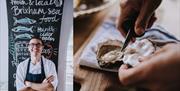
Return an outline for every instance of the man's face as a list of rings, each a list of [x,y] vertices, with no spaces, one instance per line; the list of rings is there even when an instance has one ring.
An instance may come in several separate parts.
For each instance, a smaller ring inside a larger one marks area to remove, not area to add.
[[[28,46],[28,50],[30,51],[31,56],[34,56],[41,55],[43,48],[42,42],[38,39],[31,39]]]

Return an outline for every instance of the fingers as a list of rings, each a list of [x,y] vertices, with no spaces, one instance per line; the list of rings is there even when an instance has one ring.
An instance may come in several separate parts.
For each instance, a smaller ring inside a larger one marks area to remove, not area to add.
[[[137,82],[142,80],[140,79],[144,79],[140,76],[143,76],[142,70],[143,71],[142,69],[139,69],[139,67],[132,68],[128,68],[128,65],[123,65],[125,64],[121,65],[121,68],[120,66],[118,73],[119,77],[119,81],[120,80],[122,84],[126,86],[127,85],[139,85],[134,83],[136,83]]]
[[[128,20],[129,20],[130,16],[131,18],[132,12],[136,11],[135,10],[134,7],[131,7],[135,4],[131,2],[133,1],[127,0],[121,0],[120,4],[121,10],[120,9],[120,14],[118,22],[118,29],[125,38],[126,36],[126,35],[128,31],[128,29],[127,31],[125,27],[128,26],[129,22],[128,24],[124,23]]]
[[[24,81],[24,83],[26,86],[31,82],[28,81]]]
[[[147,56],[143,56],[139,57],[139,61],[140,63],[143,62],[149,61],[154,55],[154,54]]]
[[[121,33],[123,36],[124,37],[126,37],[126,35],[128,31],[126,30],[125,30],[124,26],[124,22],[128,19],[129,15],[129,14],[131,11],[131,9],[127,7],[125,8],[121,11],[121,14],[119,18],[118,25],[118,29]]]
[[[135,28],[135,33],[138,35],[142,35],[144,33],[145,29],[151,27],[155,21],[156,20],[155,13],[154,13],[156,8],[160,5],[161,1],[162,0],[145,0],[147,1],[139,0],[135,1],[131,0],[133,1],[127,0],[121,0],[121,11],[118,24],[118,29],[122,34],[125,38],[127,32],[128,31],[123,28],[123,24],[129,17],[133,16],[133,13],[131,12],[139,12],[139,14],[136,20],[134,30]]]
[[[127,80],[128,73],[127,72],[128,66],[123,64],[124,65],[121,65],[120,69],[119,67],[119,72],[118,73],[119,79],[123,85],[128,85],[129,83]]]
[[[121,67],[120,67],[118,72],[119,78],[119,79],[123,85],[132,85],[141,87],[145,87],[146,84],[144,83],[147,83],[148,80],[147,79],[150,74],[151,69],[153,66],[151,62],[150,63],[150,59],[151,61],[153,56],[149,56],[147,57],[141,57],[140,60],[141,62],[136,66],[132,68],[128,68],[128,65],[121,65]]]
[[[144,79],[148,78],[146,77],[149,73],[149,70],[151,70],[152,64],[151,66],[152,63],[148,61],[155,60],[151,58],[153,58],[157,55],[149,55],[151,56],[143,57],[139,58],[140,62],[137,66],[132,68],[128,68],[128,65],[121,65],[121,68],[120,66],[118,73],[119,71],[118,76],[119,74],[119,79],[123,85],[132,85],[139,86],[143,86],[145,81]]]
[[[143,57],[140,59],[144,61],[139,64],[139,65],[133,68],[128,68],[128,66],[126,65],[122,65],[119,69],[119,74],[118,72],[119,78],[120,80],[123,85],[132,85],[145,88],[152,88],[153,86],[157,87],[156,86],[155,84],[161,82],[165,80],[166,78],[165,79],[163,78],[168,76],[167,74],[168,70],[171,71],[173,71],[169,69],[171,69],[175,66],[173,62],[174,58],[175,58],[174,53],[179,54],[177,53],[180,53],[175,50],[180,50],[180,46],[176,44],[170,44],[172,45],[167,45],[156,51],[153,55],[147,57]],[[161,76],[163,75],[163,77],[162,78]],[[178,59],[177,57],[176,59]],[[172,66],[169,66],[170,65]],[[168,67],[170,68],[167,68]]]
[[[157,17],[156,17],[154,12],[152,16],[151,16],[149,21],[147,25],[147,28],[150,28],[154,23],[157,19]]]
[[[121,64],[120,70],[127,70],[128,69],[128,65],[124,64],[122,66]]]
[[[147,27],[152,25],[153,23],[156,19],[154,16],[154,12],[156,8],[160,5],[161,1],[162,0],[145,0],[147,1],[143,2],[140,12],[135,24],[135,33],[138,35],[142,35]]]
[[[44,79],[43,82],[44,83],[46,83],[54,81],[54,77],[55,76],[51,75],[50,76]]]
[[[47,78],[46,78],[48,82],[52,82],[54,80],[54,76],[52,75],[50,76]]]

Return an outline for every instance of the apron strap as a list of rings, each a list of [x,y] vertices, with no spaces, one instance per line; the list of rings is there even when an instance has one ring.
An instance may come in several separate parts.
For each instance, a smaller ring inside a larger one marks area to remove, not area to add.
[[[30,64],[31,59],[29,57],[27,68],[27,73],[26,74],[30,73],[29,72]]]
[[[41,74],[44,75],[45,74],[43,61],[41,56]]]

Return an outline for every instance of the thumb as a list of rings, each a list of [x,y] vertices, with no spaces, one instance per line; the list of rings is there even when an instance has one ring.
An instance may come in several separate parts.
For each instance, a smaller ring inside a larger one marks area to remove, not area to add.
[[[142,35],[147,27],[148,27],[148,24],[150,20],[154,13],[154,12],[161,2],[161,0],[157,1],[158,0],[147,0],[145,3],[144,1],[140,10],[139,16],[138,16],[136,21],[135,24],[135,33],[138,35]]]
[[[149,20],[151,16],[151,14],[149,15],[146,14],[145,16],[145,14],[140,12],[140,13],[135,23],[135,33],[138,35],[142,35],[145,31],[146,27],[147,28],[149,21]]]

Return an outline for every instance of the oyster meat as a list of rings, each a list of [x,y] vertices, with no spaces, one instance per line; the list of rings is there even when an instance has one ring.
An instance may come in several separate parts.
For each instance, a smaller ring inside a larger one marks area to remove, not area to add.
[[[119,68],[123,63],[126,64],[130,65],[131,66],[135,66],[140,62],[139,58],[153,54],[154,50],[155,52],[155,47],[151,41],[147,39],[143,39],[141,40],[137,40],[133,43],[128,45],[126,49],[122,52],[120,50],[122,46],[122,42],[118,41],[120,42],[110,40],[108,43],[110,44],[108,46],[107,43],[105,43],[100,46],[98,51],[97,52],[97,58],[99,66],[103,68]],[[117,43],[114,43],[115,42]]]
[[[110,40],[108,41],[107,41],[98,45],[97,56],[98,63],[100,67],[105,68],[117,68],[123,63],[121,59],[122,54],[123,55],[121,51],[120,50],[123,44],[121,41],[115,40]]]
[[[107,53],[102,56],[101,57],[102,61],[103,59],[105,63],[110,63],[108,62],[113,63],[115,63],[116,60],[120,60],[123,54],[120,50],[113,50]]]

